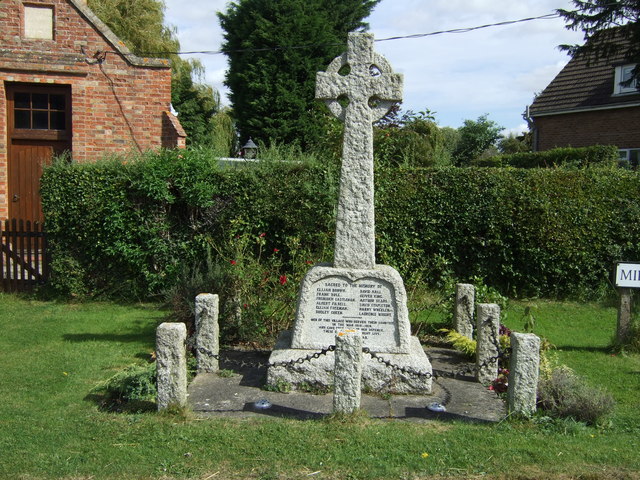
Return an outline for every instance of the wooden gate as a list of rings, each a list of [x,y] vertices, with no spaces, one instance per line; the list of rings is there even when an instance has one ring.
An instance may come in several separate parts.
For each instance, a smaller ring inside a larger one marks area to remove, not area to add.
[[[13,219],[0,223],[0,273],[2,290],[11,292],[32,290],[35,286],[44,284],[48,278],[49,272],[49,259],[46,238],[42,223]]]

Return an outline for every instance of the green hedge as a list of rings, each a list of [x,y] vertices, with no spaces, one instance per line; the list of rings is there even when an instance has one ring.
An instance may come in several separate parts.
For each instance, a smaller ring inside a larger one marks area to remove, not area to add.
[[[563,295],[590,294],[607,287],[610,272],[616,260],[640,259],[640,179],[637,174],[625,170],[575,169],[465,169],[449,168],[440,170],[402,170],[388,171],[378,177],[377,223],[379,256],[384,262],[401,266],[404,272],[424,271],[436,282],[447,276],[463,280],[479,275],[487,283],[510,295]]]
[[[282,248],[293,237],[308,249],[320,251],[332,235],[337,195],[337,171],[320,165],[271,163],[234,169],[221,169],[202,151],[166,152],[130,163],[114,161],[83,165],[59,162],[46,169],[42,181],[43,204],[54,257],[52,285],[61,292],[146,297],[172,285],[183,267],[206,256],[208,244],[235,234],[268,232],[268,248]],[[475,276],[511,295],[563,295],[592,294],[608,287],[609,272],[616,260],[640,260],[640,180],[636,172],[614,169],[540,169],[452,168],[438,169],[376,169],[377,254],[379,262],[395,266],[408,280],[419,276],[435,286],[449,279],[467,280]],[[324,251],[325,260],[331,261],[331,252]]]
[[[576,148],[558,148],[546,151],[508,154],[479,159],[475,162],[475,166],[496,167],[505,167],[510,166],[518,168],[547,168],[563,166],[568,167],[616,167],[619,161],[618,148],[614,146],[595,145],[590,147]]]
[[[269,246],[281,246],[288,237],[299,236],[300,242],[317,249],[332,228],[337,181],[334,169],[317,165],[270,163],[251,167],[222,169],[204,150],[189,150],[184,152],[166,151],[133,161],[110,160],[91,164],[76,164],[60,161],[45,169],[42,179],[42,200],[53,259],[51,285],[60,292],[80,295],[88,293],[130,297],[148,297],[171,285],[186,266],[205,259],[208,249],[215,240],[249,232],[269,232]]]

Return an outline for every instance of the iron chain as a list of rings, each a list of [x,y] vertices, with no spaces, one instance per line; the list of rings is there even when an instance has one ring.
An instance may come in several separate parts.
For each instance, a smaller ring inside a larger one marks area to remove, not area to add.
[[[367,354],[374,360],[387,367],[407,375],[411,375],[417,377],[437,379],[441,377],[446,378],[455,378],[459,376],[470,375],[476,375],[481,369],[490,365],[494,365],[501,360],[509,357],[510,349],[501,349],[499,342],[492,331],[492,340],[498,351],[497,355],[489,358],[480,365],[466,365],[454,371],[437,370],[435,369],[431,372],[421,372],[409,367],[405,367],[395,364],[389,360],[384,358],[373,352],[367,346],[362,349],[363,353]],[[335,350],[335,346],[331,345],[318,351],[296,359],[280,362],[251,362],[244,360],[237,360],[228,357],[222,358],[221,354],[217,354],[202,346],[194,347],[198,352],[212,358],[241,367],[261,368],[274,367],[294,368],[305,363],[319,358],[327,353]]]
[[[243,360],[236,360],[228,357],[222,358],[221,354],[217,354],[204,347],[198,346],[199,347],[194,347],[198,352],[216,360],[226,362],[243,368],[246,367],[258,368],[275,367],[281,367],[288,368],[296,366],[312,360],[317,359],[331,351],[335,350],[335,346],[330,346],[321,350],[300,358],[291,360],[284,362],[251,362]]]

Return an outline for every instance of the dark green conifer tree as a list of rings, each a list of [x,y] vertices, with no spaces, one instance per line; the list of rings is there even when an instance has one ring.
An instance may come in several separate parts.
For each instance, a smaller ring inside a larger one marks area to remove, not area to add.
[[[557,11],[567,22],[566,29],[583,31],[585,44],[581,45],[561,45],[560,48],[567,51],[573,56],[579,55],[584,56],[589,60],[606,59],[622,53],[628,62],[637,64],[629,83],[635,80],[640,90],[640,1],[636,0],[572,0],[576,10],[567,10],[561,9]]]
[[[324,134],[323,129],[326,125],[325,115],[314,99],[316,73],[325,69],[331,60],[345,50],[348,32],[367,29],[364,20],[380,0],[239,0],[229,4],[226,12],[218,14],[225,38],[222,49],[229,59],[229,69],[224,83],[231,89],[230,98],[242,142],[251,136],[255,141],[287,143],[297,143],[303,147],[315,145]]]

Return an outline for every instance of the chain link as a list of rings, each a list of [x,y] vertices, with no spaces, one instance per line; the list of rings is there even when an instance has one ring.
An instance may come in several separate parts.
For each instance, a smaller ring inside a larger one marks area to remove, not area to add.
[[[315,352],[303,357],[287,361],[277,362],[251,362],[244,360],[238,360],[225,356],[224,358],[219,354],[217,354],[202,346],[194,347],[196,351],[209,357],[219,361],[223,361],[242,368],[248,367],[257,368],[278,367],[291,368],[321,357],[331,351],[335,351],[335,346],[332,345],[319,351]]]
[[[368,354],[372,359],[385,366],[406,375],[411,375],[416,377],[436,380],[439,378],[456,378],[459,376],[474,376],[482,369],[488,366],[497,364],[499,361],[509,357],[511,348],[502,349],[499,341],[492,330],[492,343],[496,346],[498,353],[494,356],[487,359],[480,365],[472,365],[468,364],[456,370],[447,371],[440,369],[433,369],[432,372],[422,372],[409,367],[400,366],[371,351],[367,346],[362,349],[363,353]],[[249,367],[254,368],[266,368],[271,367],[296,368],[304,363],[309,362],[335,350],[335,345],[331,345],[318,351],[296,359],[279,362],[252,362],[244,360],[237,360],[227,356],[223,357],[202,346],[191,346],[198,352],[211,358],[243,368]]]

